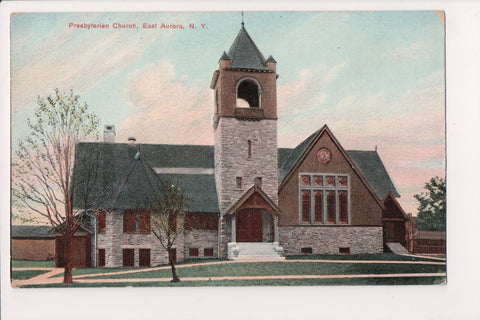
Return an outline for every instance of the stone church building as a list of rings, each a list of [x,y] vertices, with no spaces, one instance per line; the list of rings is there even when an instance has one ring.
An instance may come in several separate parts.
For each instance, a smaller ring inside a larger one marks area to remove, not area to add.
[[[85,175],[89,166],[83,165],[93,157],[97,172],[92,187],[93,193],[103,196],[95,204],[98,212],[96,226],[92,233],[92,259],[97,266],[115,267],[128,266],[153,266],[167,263],[167,253],[146,225],[150,224],[150,212],[134,210],[143,197],[159,190],[155,188],[163,181],[170,181],[180,186],[189,199],[185,231],[180,234],[175,244],[176,261],[197,257],[216,257],[234,259],[284,259],[284,255],[381,253],[388,249],[389,244],[405,245],[405,228],[406,216],[395,198],[400,196],[376,151],[346,151],[325,124],[295,148],[277,148],[277,63],[271,55],[265,59],[243,25],[228,52],[223,52],[210,84],[215,96],[213,127],[215,138],[215,146],[124,143],[115,143],[115,126],[105,126],[105,142],[78,144],[76,166],[77,176]],[[75,196],[76,209],[82,209],[82,189]]]

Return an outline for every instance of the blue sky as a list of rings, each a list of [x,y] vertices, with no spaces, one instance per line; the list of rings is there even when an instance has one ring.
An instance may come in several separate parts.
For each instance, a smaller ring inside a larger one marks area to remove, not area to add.
[[[376,146],[402,196],[400,202],[407,212],[417,213],[413,194],[421,192],[425,181],[436,175],[445,176],[444,121],[445,104],[444,69],[444,24],[440,15],[433,11],[364,11],[358,12],[245,12],[245,27],[265,57],[272,55],[278,63],[278,142],[281,147],[293,147],[326,123],[346,149],[373,150]],[[36,96],[51,94],[56,87],[62,90],[74,90],[99,116],[104,124],[116,125],[117,141],[125,141],[129,135],[144,143],[212,144],[213,91],[208,86],[223,50],[228,50],[240,27],[241,17],[239,12],[184,12],[179,13],[30,13],[14,15],[11,21],[11,66],[12,138],[14,147],[17,139],[25,137],[25,122],[35,106]],[[185,30],[143,29],[142,23],[162,24],[183,24]],[[69,29],[69,23],[101,23],[110,25],[109,29]],[[131,30],[111,28],[114,22],[125,24],[135,23],[140,28]],[[195,24],[198,29],[190,30],[188,24]]]

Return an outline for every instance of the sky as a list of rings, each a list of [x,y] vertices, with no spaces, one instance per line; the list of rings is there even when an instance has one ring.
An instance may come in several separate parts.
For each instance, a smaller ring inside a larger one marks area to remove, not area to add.
[[[297,12],[245,12],[245,27],[264,56],[272,55],[277,62],[278,130],[278,147],[294,147],[326,123],[346,150],[377,150],[401,195],[399,201],[406,212],[417,213],[417,202],[412,196],[423,191],[424,184],[433,176],[445,177],[445,105],[444,20],[442,15],[433,11],[357,11]],[[135,136],[140,143],[188,144],[213,144],[213,91],[208,86],[224,50],[228,50],[240,28],[241,12],[202,12],[146,13],[28,13],[14,15],[11,20],[11,122],[12,148],[27,135],[26,121],[35,108],[37,97],[53,94],[55,88],[65,91],[73,90],[101,118],[101,125],[116,125],[116,142],[126,142],[129,136]],[[109,29],[73,28],[71,24],[109,24]],[[114,24],[135,24],[138,28],[113,28]],[[162,23],[185,27],[172,29],[161,28]],[[144,24],[157,24],[157,28],[143,29]]]

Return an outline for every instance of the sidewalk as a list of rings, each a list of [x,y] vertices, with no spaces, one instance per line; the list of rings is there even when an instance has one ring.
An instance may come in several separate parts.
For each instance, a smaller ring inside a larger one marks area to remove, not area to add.
[[[208,277],[182,277],[182,281],[211,281],[234,280],[299,279],[329,279],[352,278],[374,278],[409,277],[421,277],[446,276],[446,273],[400,273],[398,274],[358,274],[336,275],[278,275],[256,276],[230,276]],[[142,268],[131,270],[113,272],[93,273],[73,276],[74,282],[83,283],[117,283],[171,281],[171,277],[159,278],[136,278],[114,279],[83,279],[94,276],[108,276],[134,273],[149,272],[159,270],[167,270],[171,268],[169,265],[150,268]],[[50,270],[52,271],[24,280],[13,280],[10,284],[14,287],[25,285],[46,284],[59,284],[63,282],[63,277],[54,277],[63,272],[64,268],[13,268],[14,271],[27,270]],[[371,260],[288,260],[276,261],[276,263],[322,263],[377,264],[413,264],[436,265],[445,265],[445,262],[427,261],[393,261]],[[222,264],[272,262],[255,260],[253,261],[218,261],[193,264],[177,265],[176,269]]]

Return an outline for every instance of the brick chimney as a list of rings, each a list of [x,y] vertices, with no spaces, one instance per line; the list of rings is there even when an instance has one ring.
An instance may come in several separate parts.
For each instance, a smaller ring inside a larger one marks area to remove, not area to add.
[[[113,125],[105,125],[104,128],[104,142],[107,143],[114,143],[116,134],[115,131],[115,126]]]

